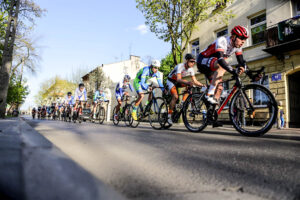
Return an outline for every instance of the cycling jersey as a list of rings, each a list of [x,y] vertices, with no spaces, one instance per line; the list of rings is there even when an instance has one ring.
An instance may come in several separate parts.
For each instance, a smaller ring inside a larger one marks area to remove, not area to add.
[[[74,104],[74,97],[72,96],[68,97],[70,96],[66,96],[64,102],[63,103],[67,105],[69,104],[70,105]]]
[[[82,100],[86,101],[87,99],[87,95],[85,87],[82,92],[81,92],[79,88],[76,88],[75,93],[75,100]]]
[[[126,89],[130,88],[131,91],[133,91],[133,89],[132,85],[128,82],[127,81],[124,85],[124,81],[120,81],[116,86],[115,93],[117,101],[119,99],[123,100],[122,99],[123,97],[123,93],[124,93]]]
[[[242,48],[237,48],[232,45],[230,37],[229,36],[227,37],[221,37],[217,38],[214,42],[201,52],[199,53],[202,55],[207,58],[210,57],[217,57],[217,52],[223,52],[223,57],[226,58],[230,57],[232,54],[241,55],[242,53]]]
[[[235,73],[233,69],[230,65],[229,66],[225,60],[226,59],[232,55],[235,54],[237,58],[237,60],[240,66],[244,67],[246,70],[246,63],[244,59],[243,58],[242,52],[242,48],[238,48],[234,47],[231,41],[231,37],[219,37],[210,45],[200,53],[197,59],[197,65],[199,72],[204,73],[209,80],[213,79],[212,78],[212,73],[216,70],[214,67],[216,61],[219,65],[227,71],[231,73]]]
[[[94,101],[101,100],[106,101],[106,96],[104,92],[103,91],[101,95],[99,91],[96,91],[93,98]]]
[[[190,76],[194,76],[195,75],[194,70],[193,68],[187,68],[187,70],[184,63],[180,63],[182,64],[179,64],[172,70],[168,76],[168,80],[169,79],[176,81],[177,81],[177,74],[181,74],[182,77]]]
[[[139,93],[143,91],[143,90],[147,90],[149,87],[148,83],[147,85],[147,80],[153,77],[156,77],[159,87],[161,87],[162,91],[164,90],[160,72],[153,73],[150,66],[146,67],[142,68],[144,69],[140,69],[136,76],[134,80],[134,87],[137,93]]]

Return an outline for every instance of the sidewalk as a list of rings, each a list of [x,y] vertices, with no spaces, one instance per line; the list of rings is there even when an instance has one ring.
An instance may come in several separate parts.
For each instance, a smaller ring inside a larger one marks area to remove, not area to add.
[[[24,121],[20,118],[10,118],[12,119],[0,120],[0,199],[51,199],[70,199],[74,200],[91,199],[111,199],[116,200],[124,198],[95,178],[71,160],[64,154],[41,135],[33,129]]]

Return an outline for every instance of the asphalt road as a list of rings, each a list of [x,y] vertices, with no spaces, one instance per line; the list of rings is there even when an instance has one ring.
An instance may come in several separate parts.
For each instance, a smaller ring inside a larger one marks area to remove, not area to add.
[[[218,128],[214,129],[208,128],[201,133],[196,134],[186,131],[184,127],[178,126],[170,130],[154,130],[146,124],[135,129],[126,127],[121,123],[117,127],[110,124],[103,125],[88,123],[77,124],[54,121],[28,119],[28,123],[76,162],[93,175],[125,196],[130,199],[181,199],[248,199],[269,199],[282,200],[287,199],[300,200],[300,133],[285,131],[273,131],[260,138],[250,138],[240,135],[230,128]]]

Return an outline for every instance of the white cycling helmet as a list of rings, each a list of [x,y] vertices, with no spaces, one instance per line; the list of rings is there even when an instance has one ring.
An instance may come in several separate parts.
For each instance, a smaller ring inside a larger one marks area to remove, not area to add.
[[[158,67],[159,69],[160,65],[161,65],[159,60],[152,60],[151,65],[152,66]]]

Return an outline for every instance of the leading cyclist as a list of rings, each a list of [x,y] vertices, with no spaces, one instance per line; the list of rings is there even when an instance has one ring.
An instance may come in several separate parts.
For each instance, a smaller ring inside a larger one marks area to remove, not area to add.
[[[208,91],[205,96],[208,101],[212,104],[218,104],[218,100],[222,92],[223,87],[220,83],[225,72],[227,71],[235,76],[240,75],[245,72],[250,76],[249,72],[247,68],[246,62],[243,57],[242,48],[243,45],[249,36],[247,28],[238,25],[234,27],[231,31],[231,37],[225,37],[223,36],[218,38],[204,50],[200,53],[197,59],[197,67],[200,72],[205,74],[205,75],[210,82],[211,83]],[[238,66],[235,70],[224,60],[234,54],[235,54],[238,62]],[[256,76],[258,77],[253,77],[256,81],[260,79],[261,75]]]

